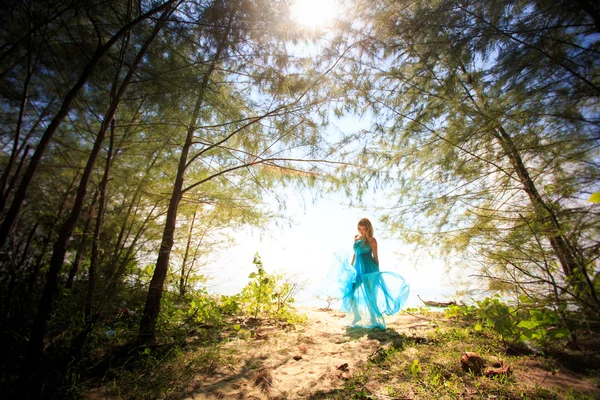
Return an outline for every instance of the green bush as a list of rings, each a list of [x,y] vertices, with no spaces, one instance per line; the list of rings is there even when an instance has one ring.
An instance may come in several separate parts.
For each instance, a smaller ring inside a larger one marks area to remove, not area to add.
[[[517,307],[509,305],[502,301],[500,297],[497,295],[492,298],[488,297],[471,306],[450,306],[446,312],[446,317],[464,319],[474,323],[474,330],[479,331],[485,327],[493,330],[498,333],[504,342],[514,343],[518,341],[532,340],[543,345],[551,340],[562,338],[569,335],[569,330],[561,324],[558,311],[547,308],[524,296],[519,299],[519,303]]]
[[[293,305],[295,301],[294,297],[301,288],[301,284],[295,281],[282,273],[278,273],[270,274],[265,271],[260,256],[256,253],[252,262],[256,266],[257,270],[249,275],[250,282],[244,287],[236,299],[242,312],[255,318],[271,318],[292,323],[305,321],[303,316],[299,315]]]

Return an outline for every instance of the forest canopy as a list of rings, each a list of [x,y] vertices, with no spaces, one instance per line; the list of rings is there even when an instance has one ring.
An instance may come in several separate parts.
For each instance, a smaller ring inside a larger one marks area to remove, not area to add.
[[[77,365],[87,358],[116,310],[136,308],[126,341],[144,345],[169,338],[171,317],[194,301],[193,319],[207,321],[225,309],[237,309],[236,301],[214,299],[205,291],[203,268],[214,251],[232,244],[227,233],[248,225],[263,227],[286,214],[264,199],[289,186],[319,195],[332,192],[348,194],[350,202],[367,203],[374,190],[389,197],[382,221],[386,230],[403,242],[427,249],[458,269],[468,267],[488,293],[504,293],[510,300],[553,310],[566,330],[576,332],[579,320],[597,322],[600,313],[599,274],[600,8],[592,1],[373,0],[339,1],[330,20],[303,27],[294,19],[293,2],[261,0],[7,1],[0,10],[0,334],[10,354],[3,358],[2,386],[16,380],[13,369],[29,379],[44,379],[43,366],[58,364]],[[362,116],[370,121],[367,129],[336,131],[335,123],[346,116]],[[262,275],[246,293],[262,293]]]

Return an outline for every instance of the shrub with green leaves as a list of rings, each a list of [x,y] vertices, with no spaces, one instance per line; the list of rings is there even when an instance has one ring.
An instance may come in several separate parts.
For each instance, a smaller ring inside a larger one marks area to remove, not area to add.
[[[256,266],[257,270],[249,275],[250,280],[237,297],[240,309],[242,312],[255,318],[272,318],[292,323],[304,321],[302,316],[298,315],[293,305],[295,301],[294,297],[301,288],[301,284],[283,273],[275,273],[271,274],[267,273],[263,266],[262,261],[258,253],[256,253],[252,262]]]
[[[158,326],[162,335],[166,337],[171,337],[179,335],[183,336],[189,331],[191,327],[199,325],[209,325],[216,326],[222,324],[223,316],[219,304],[218,298],[210,294],[205,289],[189,290],[184,299],[176,293],[166,293],[161,302],[161,313],[159,316]]]
[[[561,322],[558,312],[563,310],[554,310],[545,307],[524,296],[519,297],[518,306],[511,306],[502,301],[499,295],[488,297],[471,306],[450,306],[445,313],[448,318],[458,318],[468,320],[474,323],[474,330],[479,331],[485,327],[493,330],[500,335],[501,339],[506,343],[514,343],[519,341],[532,340],[542,344],[546,343],[551,340],[562,338],[568,336],[570,332]]]

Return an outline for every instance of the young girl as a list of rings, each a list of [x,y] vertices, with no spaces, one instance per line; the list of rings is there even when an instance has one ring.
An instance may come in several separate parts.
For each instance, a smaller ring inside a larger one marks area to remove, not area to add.
[[[383,315],[392,315],[398,312],[407,299],[409,292],[409,287],[401,275],[391,272],[381,272],[379,269],[378,248],[371,222],[366,217],[358,221],[358,233],[355,237],[353,246],[354,252],[350,266],[342,266],[339,276],[339,280],[342,285],[343,298],[341,310],[351,314],[353,318],[351,326],[386,329]]]

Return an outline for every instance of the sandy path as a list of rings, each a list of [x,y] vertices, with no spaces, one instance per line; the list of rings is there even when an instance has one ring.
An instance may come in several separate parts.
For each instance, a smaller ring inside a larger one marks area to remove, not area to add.
[[[185,397],[186,400],[215,399],[300,399],[306,398],[316,391],[327,391],[341,386],[354,370],[382,345],[400,338],[399,332],[411,335],[429,326],[427,321],[412,316],[400,315],[386,318],[387,331],[350,328],[344,326],[344,314],[336,311],[325,312],[312,308],[304,308],[298,311],[307,314],[309,322],[292,330],[285,330],[277,326],[262,326],[256,329],[255,338],[248,340],[235,340],[224,345],[222,350],[231,354],[231,363],[229,369],[220,369],[210,376],[198,376],[192,381],[193,392]]]

